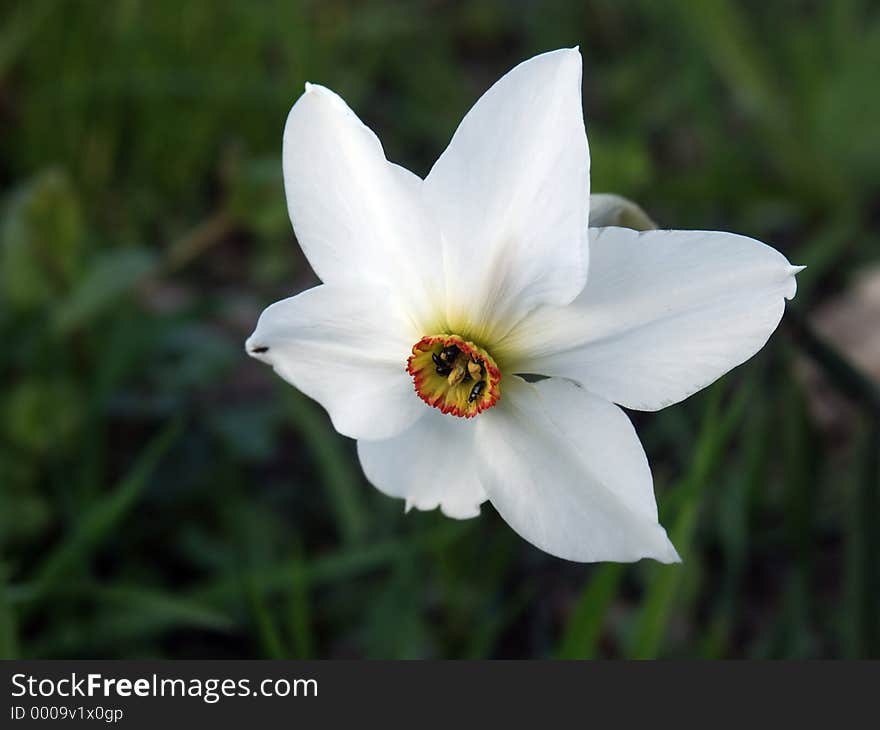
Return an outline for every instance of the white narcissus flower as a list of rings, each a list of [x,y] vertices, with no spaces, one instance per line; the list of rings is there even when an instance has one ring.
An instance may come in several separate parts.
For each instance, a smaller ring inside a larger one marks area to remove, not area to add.
[[[439,508],[451,518],[473,518],[487,499],[520,536],[553,555],[576,561],[680,560],[658,519],[649,464],[633,427],[621,407],[654,411],[686,398],[758,352],[780,321],[786,300],[795,295],[797,270],[777,250],[750,238],[722,232],[588,228],[589,156],[581,103],[582,61],[577,48],[542,54],[517,66],[487,91],[463,119],[450,144],[424,180],[387,160],[379,140],[335,93],[311,83],[289,113],[283,139],[284,182],[289,210],[299,243],[323,284],[266,308],[246,350],[327,409],[337,431],[356,440],[365,476],[381,491],[421,510]],[[521,375],[546,376],[529,383]]]

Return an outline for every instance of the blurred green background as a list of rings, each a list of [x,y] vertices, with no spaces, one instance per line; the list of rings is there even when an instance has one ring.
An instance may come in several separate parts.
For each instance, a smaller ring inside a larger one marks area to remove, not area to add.
[[[811,339],[810,313],[846,290],[856,275],[880,259],[880,20],[876,3],[703,0],[612,2],[240,2],[4,0],[0,25],[0,378],[0,655],[7,657],[374,657],[880,657],[880,424],[876,385],[851,369],[845,354]],[[365,483],[351,442],[335,433],[322,409],[243,354],[243,342],[265,305],[316,283],[288,225],[281,181],[281,131],[288,110],[308,79],[336,89],[381,137],[389,157],[424,176],[477,96],[508,68],[540,51],[577,44],[585,55],[584,102],[593,158],[593,189],[630,196],[665,227],[734,230],[769,242],[806,269],[793,312],[760,355],[699,395],[658,414],[632,414],[652,463],[662,519],[685,561],[682,566],[572,564],[546,556],[516,537],[487,503],[480,518],[462,523],[404,508]],[[804,360],[847,409],[832,429],[815,415],[816,381],[802,376]]]

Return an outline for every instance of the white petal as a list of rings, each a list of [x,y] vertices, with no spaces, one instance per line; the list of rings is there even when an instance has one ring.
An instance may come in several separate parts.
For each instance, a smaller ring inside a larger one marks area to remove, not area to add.
[[[430,410],[414,425],[391,439],[380,441],[358,441],[358,452],[363,470],[369,481],[386,495],[406,499],[406,508],[415,507],[421,510],[431,510],[439,507],[447,516],[459,519],[476,517],[486,496],[477,478],[474,460],[474,422],[441,414],[439,410],[424,406]]]
[[[643,449],[627,416],[616,406],[590,394],[570,381],[548,379],[532,385],[515,378],[508,378],[499,404],[477,417],[480,479],[492,504],[515,531],[534,545],[558,557],[584,562],[608,560],[626,562],[648,557],[664,562],[680,561],[664,530],[658,523],[650,470]]]
[[[582,113],[581,83],[582,63],[577,48],[543,54],[518,65],[488,90],[463,119],[450,144],[424,181],[424,195],[443,233],[449,324],[454,331],[465,331],[484,342],[493,338],[489,321],[502,328],[540,303],[564,304],[572,300],[584,285],[587,262],[586,230],[589,201],[589,157]]]
[[[797,271],[780,252],[755,240],[731,233],[695,231],[649,231],[641,233],[622,228],[591,229],[591,276],[581,295],[568,308],[542,308],[526,318],[497,350],[510,358],[510,367],[517,372],[569,377],[598,395],[629,408],[653,411],[684,399],[751,357],[764,345],[782,317],[785,300],[795,296]]]
[[[327,410],[337,431],[352,438],[380,439],[390,437],[412,424],[425,413],[426,405],[414,394],[412,381],[406,370],[406,361],[416,337],[408,328],[409,324],[387,305],[389,298],[383,290],[322,285],[271,305],[261,314],[256,330],[246,342],[246,352],[272,366],[279,375],[318,402]]]
[[[421,179],[387,160],[377,136],[365,126],[338,95],[323,87],[307,83],[306,90],[290,111],[284,131],[283,146],[284,183],[289,213],[300,245],[323,283],[343,285],[367,283],[389,287],[393,294],[401,294],[417,317],[425,315],[429,291],[441,287],[438,234],[430,232],[421,200]]]

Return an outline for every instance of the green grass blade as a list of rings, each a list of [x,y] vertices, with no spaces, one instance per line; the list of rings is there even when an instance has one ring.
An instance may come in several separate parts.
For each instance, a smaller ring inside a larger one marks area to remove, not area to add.
[[[748,400],[752,397],[753,383],[749,381],[741,386],[732,403],[722,415],[721,410],[722,386],[713,386],[690,471],[674,488],[679,506],[669,537],[682,556],[684,565],[653,565],[643,603],[627,642],[627,656],[634,658],[654,658],[658,655],[678,597],[694,562],[688,562],[704,490],[723,459],[728,438],[744,416]]]
[[[849,659],[876,658],[880,653],[880,572],[877,559],[880,542],[878,538],[880,506],[880,419],[875,419],[870,423],[863,447],[864,465],[860,478],[853,480],[853,493],[848,518],[849,526],[846,554],[846,592],[841,619],[844,637],[844,653]]]
[[[749,406],[748,418],[741,427],[744,438],[742,467],[729,475],[729,482],[725,482],[717,503],[718,527],[724,559],[724,565],[714,615],[705,637],[701,642],[701,655],[706,658],[719,658],[727,656],[732,647],[734,626],[743,602],[743,580],[748,562],[750,546],[750,530],[749,511],[755,491],[766,486],[768,468],[771,462],[770,420],[766,400],[758,399]]]
[[[373,570],[386,568],[406,554],[417,554],[442,548],[451,544],[467,531],[468,527],[465,523],[451,521],[415,537],[378,542],[361,548],[350,548],[315,558],[298,566],[298,558],[278,562],[269,566],[254,568],[250,571],[268,593],[288,588],[292,571],[301,570],[303,579],[313,586],[348,580]],[[207,602],[226,600],[240,593],[241,584],[239,578],[224,577],[196,589],[193,595]]]
[[[362,482],[354,468],[348,455],[344,450],[344,442],[333,429],[326,415],[320,411],[317,405],[295,390],[286,387],[285,401],[292,422],[310,452],[314,457],[336,517],[343,540],[348,544],[360,543],[367,531],[366,512],[364,508]]]
[[[486,618],[475,626],[462,657],[468,660],[480,660],[488,657],[502,632],[515,622],[517,618],[525,612],[535,597],[536,589],[535,585],[526,583],[511,595]]]
[[[609,608],[616,595],[624,570],[624,565],[617,563],[607,563],[596,567],[586,588],[582,593],[566,626],[557,654],[559,659],[588,659],[595,658],[597,654],[597,646]]]
[[[300,659],[310,659],[313,655],[313,650],[310,585],[305,561],[298,546],[291,561],[291,571],[288,604],[288,623],[293,657]]]
[[[107,497],[96,502],[86,514],[73,533],[64,540],[45,560],[36,573],[34,585],[38,593],[44,591],[60,578],[67,574],[77,566],[87,562],[105,537],[124,520],[134,506],[163,456],[181,432],[182,422],[175,420],[162,429],[147,446],[126,475]]]
[[[818,607],[814,606],[813,569],[815,562],[815,504],[817,485],[816,450],[809,427],[810,422],[800,390],[793,381],[789,381],[784,389],[785,417],[782,424],[782,441],[781,446],[784,466],[784,506],[786,517],[786,544],[791,554],[792,565],[786,587],[786,618],[784,622],[784,640],[782,654],[785,658],[800,659],[810,658],[815,652],[813,633],[814,616]]]
[[[144,629],[192,627],[196,629],[225,632],[234,628],[236,624],[231,617],[218,610],[187,598],[142,588],[138,586],[117,585],[108,587],[99,586],[89,591],[96,603],[106,608],[112,608],[117,616],[117,625],[129,624]]]
[[[52,658],[113,653],[122,645],[144,644],[169,631],[194,630],[228,634],[240,626],[227,612],[189,598],[144,588],[136,585],[105,585],[83,582],[75,586],[60,586],[48,594],[62,602],[87,596],[96,608],[88,614],[95,620],[82,622],[72,617],[63,630],[44,632],[28,645],[27,658]]]
[[[266,594],[262,587],[249,575],[245,582],[245,590],[260,642],[266,658],[275,659],[284,659],[287,655],[281,635],[280,629],[266,599]]]

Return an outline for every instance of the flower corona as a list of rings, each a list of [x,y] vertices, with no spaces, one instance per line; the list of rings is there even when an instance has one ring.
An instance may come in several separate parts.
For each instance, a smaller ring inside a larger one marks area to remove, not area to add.
[[[412,375],[416,392],[424,402],[446,414],[467,418],[473,417],[496,404],[501,396],[501,372],[495,361],[486,350],[456,335],[435,335],[421,338],[412,348],[412,353],[407,361],[407,372]]]

